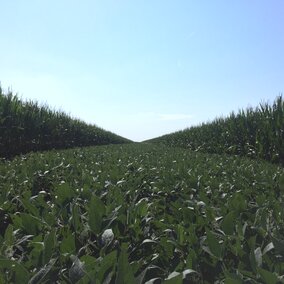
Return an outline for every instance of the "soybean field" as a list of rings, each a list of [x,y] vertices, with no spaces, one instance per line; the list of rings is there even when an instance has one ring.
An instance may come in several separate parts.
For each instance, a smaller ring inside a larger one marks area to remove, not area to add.
[[[223,154],[219,155],[147,143],[134,143],[130,144],[90,147],[34,153],[18,156],[12,160],[1,160],[0,168],[0,283],[6,283],[270,283],[282,283],[284,273],[284,172],[283,167],[264,161]]]

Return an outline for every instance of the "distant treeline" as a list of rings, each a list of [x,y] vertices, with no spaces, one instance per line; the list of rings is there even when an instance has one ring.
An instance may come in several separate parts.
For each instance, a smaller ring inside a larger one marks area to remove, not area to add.
[[[169,146],[184,147],[193,150],[198,150],[211,153],[226,153],[240,155],[244,155],[255,158],[257,157],[278,163],[284,164],[284,102],[281,94],[277,97],[272,105],[267,103],[261,104],[256,109],[250,108],[239,111],[237,114],[233,112],[226,118],[219,118],[210,123],[204,123],[201,125],[149,140],[146,142],[161,143]]]
[[[61,149],[73,147],[78,147],[98,145],[126,143],[131,141],[122,137],[93,125],[87,124],[81,120],[75,119],[61,111],[55,111],[46,106],[39,105],[37,102],[29,101],[21,101],[16,94],[15,96],[12,92],[4,93],[0,86],[0,157],[5,158],[10,158],[16,155],[26,153],[32,151],[40,151],[54,149]]]

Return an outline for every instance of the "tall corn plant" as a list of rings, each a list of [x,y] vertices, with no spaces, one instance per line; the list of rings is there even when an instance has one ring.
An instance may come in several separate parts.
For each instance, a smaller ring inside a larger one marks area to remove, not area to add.
[[[32,151],[55,149],[84,146],[125,143],[130,141],[113,133],[104,130],[96,126],[87,124],[82,121],[73,118],[63,112],[53,111],[46,106],[40,106],[37,102],[29,101],[24,102],[11,92],[5,94],[0,87],[0,157],[5,158]]]
[[[226,118],[218,118],[210,123],[204,123],[204,124],[153,139],[147,142],[162,143],[171,146],[185,147],[195,151],[201,151],[213,153],[227,153],[237,155],[245,155],[254,158],[262,158],[274,162],[284,164],[284,102],[281,94],[275,100],[271,106],[267,103],[261,104],[256,109],[250,108],[245,110],[241,110],[237,113],[232,113]]]

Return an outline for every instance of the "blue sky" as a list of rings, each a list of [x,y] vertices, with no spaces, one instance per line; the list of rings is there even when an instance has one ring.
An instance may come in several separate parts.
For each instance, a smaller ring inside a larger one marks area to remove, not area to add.
[[[284,0],[248,0],[222,1],[200,0],[196,1],[138,0],[82,0],[78,1],[66,0],[15,0],[1,1],[0,50],[0,80],[3,89],[10,87],[24,99],[35,99],[41,102],[47,102],[51,107],[62,110],[89,123],[93,123],[106,129],[128,138],[139,141],[175,131],[210,120],[248,106],[255,106],[262,101],[273,101],[284,89]]]

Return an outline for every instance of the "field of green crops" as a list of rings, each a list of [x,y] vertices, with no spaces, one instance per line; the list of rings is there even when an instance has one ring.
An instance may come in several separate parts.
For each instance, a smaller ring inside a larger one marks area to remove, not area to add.
[[[0,89],[0,283],[63,283],[100,284],[125,283],[150,284],[223,283],[227,284],[256,283],[276,284],[284,282],[284,106],[282,96],[278,97],[272,105],[264,104],[212,122],[154,139],[146,143],[134,143],[124,138],[33,102],[23,102],[12,93],[4,94]],[[103,144],[119,144],[106,146],[86,147]]]
[[[152,143],[161,143],[168,146],[181,147],[193,150],[203,151],[209,153],[223,153],[246,156],[253,158],[259,158],[263,159],[284,165],[284,101],[281,95],[271,104],[267,103],[262,103],[254,109],[249,107],[245,110],[241,110],[237,113],[232,112],[228,117],[218,118],[211,122],[173,133],[149,140]]]
[[[183,149],[152,144],[136,144],[114,145],[35,153],[0,162],[0,283],[155,283],[229,283],[283,283],[284,267],[284,168],[270,163],[236,156],[208,154]]]
[[[45,105],[41,105],[36,102],[30,101],[23,101],[16,95],[11,92],[5,93],[0,87],[0,157],[11,158],[19,154],[23,154],[32,151],[41,151],[53,149],[64,149],[72,147],[79,147],[99,145],[128,143],[132,141],[93,125],[88,124],[78,119],[73,118],[62,111],[56,111]]]

